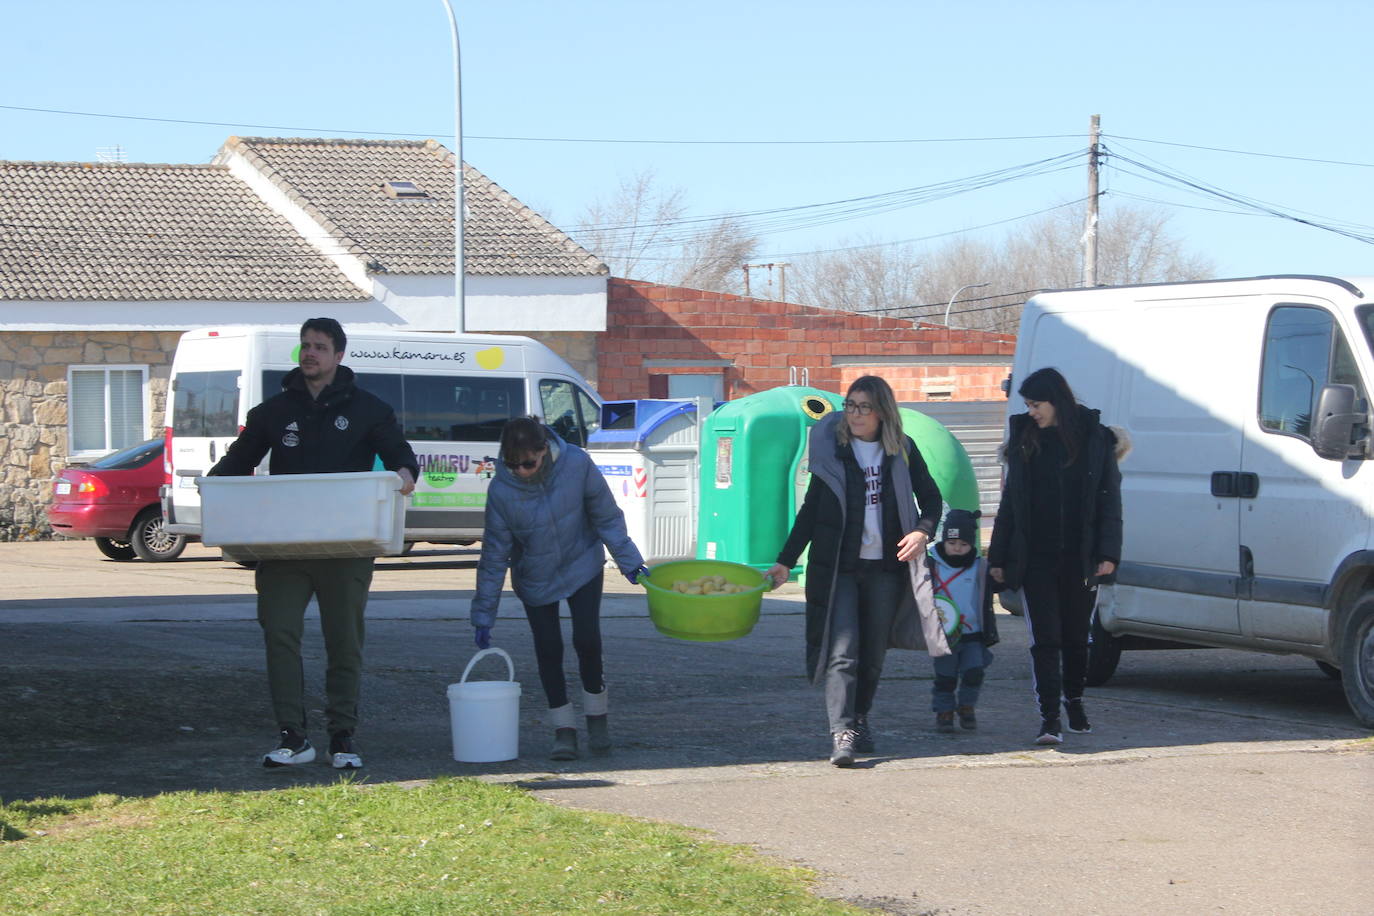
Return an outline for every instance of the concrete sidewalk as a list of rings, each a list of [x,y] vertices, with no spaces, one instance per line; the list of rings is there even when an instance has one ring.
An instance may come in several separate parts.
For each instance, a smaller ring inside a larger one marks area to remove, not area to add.
[[[612,757],[556,765],[544,759],[550,733],[520,606],[508,600],[494,637],[513,656],[523,689],[520,761],[470,766],[451,760],[446,692],[474,650],[466,617],[476,552],[422,548],[415,557],[380,561],[369,616],[361,744],[368,781],[417,780],[452,774],[519,783],[556,803],[681,822],[819,870],[820,892],[898,913],[1365,913],[1373,890],[1368,812],[1374,808],[1374,748],[1347,712],[1340,688],[1305,660],[1209,650],[1128,654],[1112,684],[1090,693],[1096,731],[1050,751],[1029,745],[1034,729],[1024,626],[1008,616],[984,692],[978,732],[944,736],[931,729],[929,660],[907,652],[892,653],[874,714],[880,753],[849,772],[829,767],[821,696],[803,679],[801,590],[789,585],[766,601],[762,620],[752,635],[729,643],[699,644],[665,638],[652,629],[638,590],[609,576],[603,626],[617,750]],[[187,562],[109,564],[88,543],[0,544],[0,795],[4,800],[101,792],[135,795],[182,789],[260,789],[338,779],[326,765],[266,772],[256,762],[272,738],[250,573],[197,546]],[[307,627],[306,676],[317,701],[324,657],[317,630]],[[494,661],[481,677],[505,676]]]

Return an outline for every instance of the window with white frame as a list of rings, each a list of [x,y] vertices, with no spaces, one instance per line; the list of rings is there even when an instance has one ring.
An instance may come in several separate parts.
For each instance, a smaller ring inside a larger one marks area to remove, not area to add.
[[[69,452],[72,456],[100,454],[133,445],[147,438],[147,392],[148,366],[73,366],[68,368],[68,420]]]

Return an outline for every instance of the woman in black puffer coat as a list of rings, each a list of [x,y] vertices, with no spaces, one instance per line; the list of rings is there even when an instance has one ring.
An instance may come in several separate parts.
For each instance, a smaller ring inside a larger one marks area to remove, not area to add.
[[[1036,744],[1062,744],[1061,699],[1071,732],[1084,733],[1091,730],[1083,704],[1090,628],[1098,584],[1113,582],[1122,549],[1121,475],[1117,463],[1118,435],[1100,422],[1099,412],[1078,404],[1065,378],[1053,368],[1043,368],[1029,375],[1018,389],[1029,411],[1012,417],[1005,451],[1006,479],[988,555],[991,577],[1005,589],[1022,589],[1025,616],[1030,630],[1034,684],[1042,720]]]

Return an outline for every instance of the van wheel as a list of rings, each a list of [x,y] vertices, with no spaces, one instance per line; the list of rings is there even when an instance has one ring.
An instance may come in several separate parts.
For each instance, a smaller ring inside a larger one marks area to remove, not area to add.
[[[1374,728],[1374,594],[1367,594],[1356,603],[1345,621],[1340,650],[1342,682],[1349,705],[1356,718],[1363,727]]]
[[[1326,662],[1320,661],[1316,661],[1317,667],[1331,679],[1339,681],[1342,679],[1342,674],[1340,669]]]
[[[152,507],[144,511],[136,520],[130,531],[130,543],[134,552],[145,561],[170,561],[180,556],[184,550],[187,542],[185,536],[170,534],[166,529],[166,522],[159,507]]]
[[[1120,641],[1105,629],[1094,611],[1090,632],[1086,682],[1087,686],[1096,687],[1105,684],[1113,675],[1119,663],[1122,651]]]
[[[132,546],[127,542],[101,537],[94,538],[97,547],[102,554],[112,560],[123,562],[135,559],[136,555]]]

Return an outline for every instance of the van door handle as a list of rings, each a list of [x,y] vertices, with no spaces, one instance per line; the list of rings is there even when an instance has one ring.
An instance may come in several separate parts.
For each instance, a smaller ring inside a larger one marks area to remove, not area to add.
[[[1211,474],[1211,495],[1220,498],[1236,498],[1239,493],[1238,472],[1230,471],[1216,471]]]
[[[1252,472],[1237,472],[1237,495],[1243,499],[1252,499],[1257,497],[1259,492],[1259,480],[1258,475]]]

